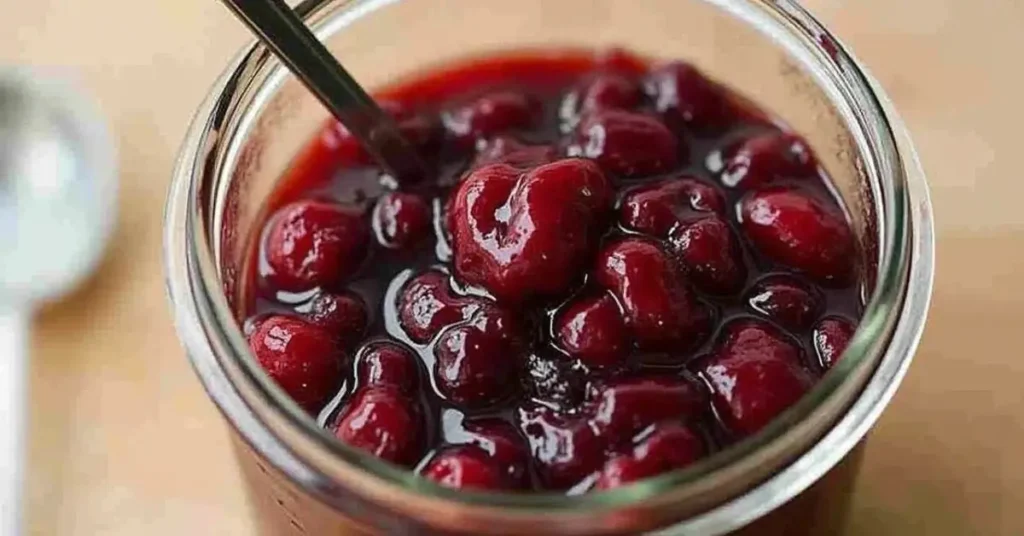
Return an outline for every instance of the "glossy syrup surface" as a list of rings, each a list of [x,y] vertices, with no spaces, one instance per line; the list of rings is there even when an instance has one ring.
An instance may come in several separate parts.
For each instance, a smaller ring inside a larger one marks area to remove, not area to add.
[[[758,430],[797,399],[840,357],[860,316],[860,254],[840,204],[808,145],[763,112],[683,62],[649,64],[621,51],[601,54],[556,51],[481,58],[428,72],[377,94],[434,171],[428,178],[405,182],[381,174],[342,127],[330,119],[282,180],[258,248],[246,332],[257,359],[280,385],[340,439],[450,487],[511,490],[552,489],[575,493],[614,487],[686,465]]]

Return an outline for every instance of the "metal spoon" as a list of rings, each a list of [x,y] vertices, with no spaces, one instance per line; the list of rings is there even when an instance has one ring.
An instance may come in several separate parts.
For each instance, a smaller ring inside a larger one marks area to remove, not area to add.
[[[24,478],[29,325],[33,311],[42,303],[65,293],[95,268],[114,223],[116,211],[116,179],[112,144],[104,124],[91,106],[66,85],[23,70],[0,70],[0,535],[22,534],[22,486]]]
[[[413,179],[425,176],[425,166],[411,144],[401,136],[394,122],[340,64],[283,0],[222,0],[253,32],[318,98],[347,129],[358,138],[367,151],[387,173],[400,180],[407,178]]]

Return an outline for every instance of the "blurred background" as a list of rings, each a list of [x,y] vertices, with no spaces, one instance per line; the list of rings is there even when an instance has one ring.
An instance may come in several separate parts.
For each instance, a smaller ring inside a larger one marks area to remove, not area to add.
[[[71,68],[104,111],[119,147],[120,191],[118,222],[108,254],[94,277],[70,296],[40,313],[32,340],[31,421],[28,521],[34,535],[252,534],[243,494],[220,418],[200,388],[177,341],[164,297],[161,258],[162,207],[176,151],[193,111],[230,57],[249,39],[243,27],[216,1],[43,0],[17,3],[7,0],[0,7],[0,63]],[[1019,332],[1024,293],[1024,183],[1020,167],[1020,129],[1024,121],[1024,71],[1017,56],[1024,48],[1024,3],[1014,0],[805,0],[805,4],[851,46],[888,91],[909,126],[931,181],[938,236],[938,272],[930,322],[910,375],[870,437],[847,534],[1024,534],[1024,380],[1024,361]]]

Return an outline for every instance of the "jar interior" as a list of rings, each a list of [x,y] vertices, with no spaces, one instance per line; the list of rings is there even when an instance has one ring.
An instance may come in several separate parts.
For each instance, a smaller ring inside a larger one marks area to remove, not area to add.
[[[756,1],[744,9],[745,18],[738,17],[734,3],[723,0],[662,1],[643,8],[627,2],[573,0],[555,3],[529,0],[514,3],[473,0],[446,2],[443,10],[430,3],[377,0],[360,2],[340,2],[314,12],[310,21],[330,50],[367,89],[380,88],[434,67],[475,56],[528,49],[605,49],[618,46],[653,59],[683,59],[696,65],[712,78],[753,101],[805,137],[826,168],[845,207],[866,258],[864,295],[873,295],[884,235],[881,215],[885,194],[877,176],[864,130],[846,95],[836,88],[827,64],[828,48],[809,44],[783,46],[781,38],[750,22],[772,19],[775,26],[790,24]],[[206,187],[211,203],[204,207],[214,256],[226,296],[238,319],[245,314],[243,275],[252,256],[250,249],[266,216],[265,202],[294,158],[322,125],[328,113],[310,93],[260,48],[245,58],[245,69],[225,111],[224,123],[206,161],[212,163]],[[866,360],[847,376],[842,396],[825,399],[814,418],[788,432],[788,440],[730,467],[731,473],[690,491],[691,507],[666,514],[674,518],[708,508],[747,489],[752,481],[762,480],[818,438],[865,382],[874,364]],[[652,515],[644,524],[667,520]]]

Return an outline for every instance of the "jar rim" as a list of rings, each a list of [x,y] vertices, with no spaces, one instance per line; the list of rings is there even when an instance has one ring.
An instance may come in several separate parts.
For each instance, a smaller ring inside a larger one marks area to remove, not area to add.
[[[232,93],[250,83],[255,67],[269,61],[268,52],[259,45],[248,46],[228,67],[195,115],[180,153],[166,207],[165,262],[168,290],[178,329],[195,367],[210,394],[225,413],[241,400],[250,422],[236,412],[228,419],[258,451],[276,453],[275,463],[292,478],[327,497],[338,477],[367,496],[380,497],[388,493],[429,501],[440,511],[451,504],[532,515],[619,510],[656,500],[719,471],[732,468],[800,430],[855,373],[862,373],[869,356],[882,355],[861,395],[836,425],[790,466],[724,506],[731,506],[771,484],[780,504],[808,486],[855,445],[878,416],[905,373],[922,330],[933,278],[933,244],[930,202],[918,161],[903,126],[879,86],[834,36],[793,0],[703,0],[745,21],[778,43],[850,112],[867,173],[877,177],[884,188],[880,230],[878,271],[874,290],[844,358],[799,401],[760,432],[689,467],[606,492],[573,496],[549,493],[509,494],[456,491],[443,488],[334,440],[280,390],[250,357],[245,340],[223,293],[219,270],[205,225],[201,197],[207,157],[218,140],[218,126],[232,110]],[[307,0],[295,9],[321,37],[335,33],[367,14],[396,0],[354,0],[326,9],[334,0]],[[755,508],[733,512],[724,523],[719,506],[686,522],[694,527],[703,522],[716,531],[732,529],[759,516]],[[819,472],[786,473],[809,456],[830,460]],[[264,86],[282,82],[287,73],[279,63]],[[271,435],[258,437],[245,431],[258,428]]]

